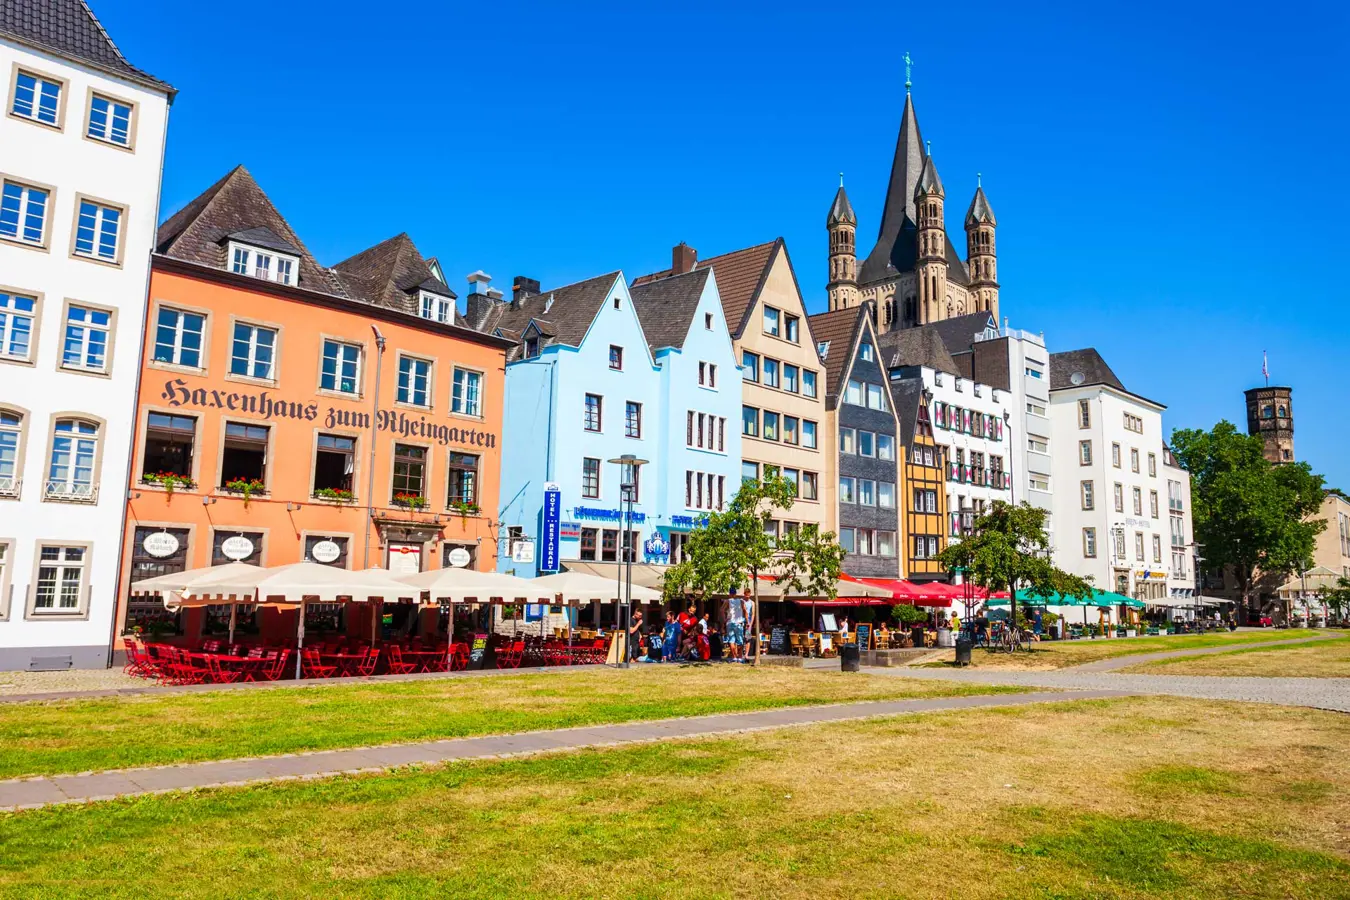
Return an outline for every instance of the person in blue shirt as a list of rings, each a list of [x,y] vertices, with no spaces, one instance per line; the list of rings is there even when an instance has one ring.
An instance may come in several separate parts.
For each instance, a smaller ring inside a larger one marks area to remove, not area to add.
[[[681,633],[681,625],[672,613],[668,611],[666,615],[666,621],[663,632],[663,661],[670,661],[675,659],[678,651]]]

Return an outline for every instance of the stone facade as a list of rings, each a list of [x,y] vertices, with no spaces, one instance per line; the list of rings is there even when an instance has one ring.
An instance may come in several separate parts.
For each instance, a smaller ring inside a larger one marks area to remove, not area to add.
[[[1294,445],[1294,424],[1292,406],[1292,389],[1288,387],[1267,387],[1245,390],[1248,431],[1249,435],[1259,435],[1263,440],[1265,457],[1272,463],[1294,462],[1295,458]]]

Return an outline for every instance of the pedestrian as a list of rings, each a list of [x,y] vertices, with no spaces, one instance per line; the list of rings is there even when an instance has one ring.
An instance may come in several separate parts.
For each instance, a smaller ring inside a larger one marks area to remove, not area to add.
[[[729,594],[728,599],[727,642],[730,646],[730,658],[734,661],[742,660],[745,640],[745,617],[746,613],[745,604],[734,588]]]
[[[673,613],[668,611],[666,615],[666,622],[664,628],[662,654],[663,661],[670,661],[674,659],[678,651],[681,630],[681,626]]]
[[[628,659],[632,660],[642,655],[641,650],[642,627],[644,618],[641,608],[633,612],[631,621],[628,630]]]
[[[747,634],[753,636],[758,628],[757,616],[757,612],[754,601],[751,597],[751,591],[749,587],[744,587],[742,593],[742,600],[745,610],[745,619]]]

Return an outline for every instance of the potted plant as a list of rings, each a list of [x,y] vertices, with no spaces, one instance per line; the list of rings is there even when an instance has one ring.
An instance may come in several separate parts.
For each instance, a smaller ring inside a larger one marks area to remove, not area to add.
[[[450,503],[450,510],[458,514],[462,520],[470,516],[478,516],[481,510],[479,506],[475,503],[470,502],[466,500],[461,500]]]
[[[145,473],[141,479],[144,484],[157,484],[165,489],[166,494],[171,495],[177,486],[187,489],[195,488],[195,483],[190,477],[171,472]]]
[[[265,491],[265,483],[259,479],[234,478],[228,481],[223,486],[223,490],[233,493],[242,494],[246,509],[252,496]]]
[[[312,495],[316,498],[341,503],[346,503],[354,501],[355,497],[354,492],[348,489],[325,487],[316,490]]]
[[[415,494],[403,492],[395,494],[392,501],[394,505],[404,507],[413,510],[420,510],[425,508],[428,503],[427,499],[419,494]]]

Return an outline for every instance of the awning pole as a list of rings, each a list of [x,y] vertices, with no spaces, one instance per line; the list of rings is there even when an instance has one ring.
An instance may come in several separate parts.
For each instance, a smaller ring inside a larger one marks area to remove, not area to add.
[[[302,677],[301,657],[303,648],[304,630],[305,601],[302,596],[298,612],[296,664],[295,676],[299,681]]]
[[[229,622],[229,644],[233,645],[235,633],[237,617],[237,601],[231,603],[231,610]]]

